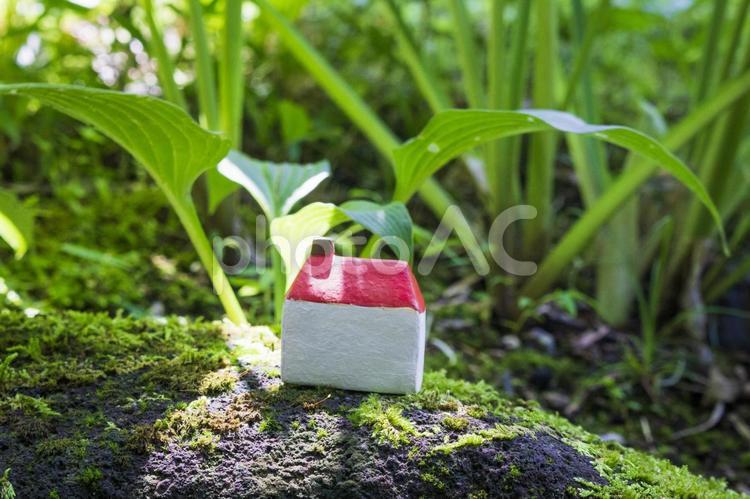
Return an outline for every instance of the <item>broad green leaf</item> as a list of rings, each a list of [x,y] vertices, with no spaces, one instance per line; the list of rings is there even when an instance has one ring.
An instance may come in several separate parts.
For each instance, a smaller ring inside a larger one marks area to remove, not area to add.
[[[354,200],[342,204],[340,208],[350,219],[364,227],[371,232],[385,238],[385,242],[391,246],[401,258],[409,259],[412,253],[413,239],[412,233],[413,227],[411,218],[405,205],[399,202],[394,202],[384,205],[362,200]],[[408,252],[405,256],[401,253],[404,249]],[[399,247],[403,242],[406,247]]]
[[[198,254],[230,319],[236,323],[246,323],[244,314],[215,256],[198,218],[190,193],[193,184],[200,174],[215,166],[228,152],[229,142],[219,135],[202,129],[182,110],[173,104],[151,97],[76,86],[26,83],[22,84],[0,85],[0,95],[7,94],[31,97],[93,127],[126,149],[150,174],[167,197],[182,223]]]
[[[535,298],[540,296],[550,287],[577,256],[581,254],[597,232],[637,190],[646,181],[655,173],[656,167],[649,163],[648,158],[639,158],[626,168],[600,198],[584,212],[583,216],[569,229],[561,240],[540,265],[538,271],[522,288],[520,295]],[[709,99],[699,105],[669,131],[663,138],[663,144],[669,149],[675,151],[683,147],[730,106],[750,90],[750,71],[746,71],[743,75],[726,83]]]
[[[307,257],[314,237],[323,236],[335,227],[343,223],[352,221],[362,226],[396,248],[396,252],[403,250],[394,244],[393,237],[405,241],[411,251],[412,229],[412,222],[404,205],[396,202],[385,205],[380,205],[366,201],[349,201],[340,207],[329,203],[312,203],[293,214],[277,218],[271,222],[271,239],[285,263],[288,288]]]
[[[325,235],[334,227],[349,220],[347,215],[334,204],[317,202],[307,205],[294,214],[277,218],[271,222],[271,241],[276,247],[285,264],[287,289],[291,284],[308,255],[313,237]]]
[[[8,191],[0,189],[0,237],[8,243],[14,251],[16,259],[20,259],[25,254],[32,239],[33,218],[33,214],[31,210],[18,200],[14,194]]]
[[[0,94],[16,94],[34,98],[96,128],[130,152],[149,172],[160,187],[171,197],[185,199],[189,197],[191,187],[200,174],[216,165],[229,149],[229,143],[219,135],[202,129],[180,108],[168,102],[151,97],[76,86],[37,84],[0,85]]]
[[[312,191],[324,180],[330,176],[330,164],[326,161],[302,165],[287,163],[274,163],[254,159],[237,151],[232,150],[219,164],[218,171],[228,179],[244,187],[253,197],[270,220],[288,214],[296,203]]]
[[[394,198],[406,202],[422,184],[449,161],[475,147],[495,139],[527,133],[553,131],[589,135],[624,148],[656,163],[669,172],[697,196],[711,214],[723,238],[723,231],[718,211],[699,179],[673,154],[657,141],[640,132],[626,127],[605,125],[591,125],[568,113],[550,110],[501,111],[478,110],[447,110],[435,115],[420,134],[394,151],[397,186]]]
[[[239,185],[229,180],[220,173],[215,167],[206,172],[206,177],[205,175],[208,198],[208,210],[210,214],[213,214],[224,199],[238,189]]]
[[[303,140],[308,137],[311,129],[311,124],[309,116],[304,108],[288,100],[282,100],[278,106],[279,117],[280,116],[282,136],[284,143],[288,146]]]
[[[114,267],[123,270],[129,270],[133,268],[133,263],[127,259],[106,253],[95,249],[68,243],[64,243],[61,247],[62,252],[94,263],[100,265]]]

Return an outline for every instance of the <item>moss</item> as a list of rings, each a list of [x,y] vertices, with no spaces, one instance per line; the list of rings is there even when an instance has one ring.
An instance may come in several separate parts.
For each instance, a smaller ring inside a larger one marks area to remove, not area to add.
[[[51,408],[45,400],[17,393],[12,397],[0,401],[0,424],[5,423],[20,437],[24,440],[29,441],[45,437],[51,432],[54,422],[61,414]]]
[[[188,443],[188,447],[194,450],[199,450],[205,452],[210,452],[214,451],[219,441],[219,436],[206,429],[201,429],[192,435],[192,436]]]
[[[90,441],[87,439],[79,436],[77,437],[65,437],[49,439],[41,442],[36,445],[35,450],[36,454],[41,457],[68,456],[75,461],[82,461],[86,456]]]
[[[143,375],[142,381],[148,384],[155,384],[179,391],[194,392],[200,392],[204,387],[209,390],[219,388],[219,385],[208,387],[203,384],[206,380],[206,373],[229,365],[229,357],[223,352],[202,351],[191,349],[171,359],[159,363]],[[223,379],[215,380],[227,384],[228,380],[225,376]]]
[[[559,416],[541,410],[537,404],[505,399],[488,385],[451,379],[443,372],[426,373],[423,392],[407,396],[368,395],[352,408],[359,396],[330,390],[293,387],[266,380],[259,371],[248,371],[263,381],[263,387],[244,392],[253,380],[242,380],[233,392],[213,401],[201,396],[189,403],[177,403],[178,397],[197,393],[206,377],[213,378],[231,359],[217,325],[166,320],[166,324],[92,314],[43,314],[33,319],[16,312],[0,312],[0,353],[17,345],[24,345],[6,365],[14,371],[6,377],[8,393],[0,393],[0,424],[7,428],[13,417],[27,413],[35,420],[49,420],[61,428],[60,436],[34,444],[36,462],[55,461],[82,471],[84,465],[104,467],[102,457],[115,464],[170,443],[211,453],[224,436],[245,427],[249,430],[282,430],[281,421],[289,421],[294,432],[252,437],[277,442],[288,438],[301,440],[305,453],[338,456],[342,445],[337,426],[328,425],[330,419],[348,417],[355,426],[364,428],[381,445],[408,448],[401,453],[378,448],[376,453],[410,459],[405,465],[417,466],[425,482],[451,490],[460,471],[453,464],[468,456],[487,458],[490,472],[504,471],[510,481],[514,463],[524,476],[532,471],[507,449],[523,448],[518,442],[477,449],[505,439],[536,438],[535,443],[552,441],[570,455],[587,456],[606,483],[577,482],[572,490],[575,494],[608,497],[722,497],[729,494],[720,480],[705,480],[667,462],[603,441]],[[90,395],[91,408],[66,409],[77,397]],[[169,369],[177,367],[190,378],[189,383],[175,384]],[[172,406],[155,424],[138,423],[157,416]],[[64,434],[71,425],[85,434]],[[63,394],[76,394],[65,405]],[[38,381],[40,388],[32,392],[28,389]],[[212,463],[215,456],[200,456]],[[120,429],[107,420],[114,417]],[[440,426],[452,429],[448,435]]]
[[[132,452],[139,454],[146,454],[152,451],[155,443],[164,439],[159,434],[158,429],[152,424],[139,424],[132,427],[129,431],[126,440],[125,447]]]
[[[511,479],[517,479],[521,477],[522,473],[519,467],[514,464],[511,464],[509,468],[508,475]]]
[[[419,476],[423,481],[431,485],[439,490],[445,490],[445,483],[433,474],[431,473],[424,473]]]
[[[457,416],[446,416],[442,421],[442,423],[445,427],[454,431],[461,431],[467,428],[469,422],[466,418]]]
[[[449,453],[467,446],[479,446],[485,443],[487,439],[480,435],[475,433],[470,433],[468,434],[462,435],[454,442],[437,446],[431,451],[436,452]]]
[[[206,395],[217,395],[226,392],[231,391],[235,388],[237,381],[237,374],[233,371],[229,369],[224,369],[207,374],[201,381],[199,387],[199,393]]]
[[[259,431],[264,432],[276,432],[282,430],[283,428],[280,422],[276,418],[275,414],[271,412],[267,412],[264,416],[259,425]]]
[[[196,257],[183,229],[158,188],[150,182],[123,182],[111,190],[88,189],[78,184],[59,186],[53,190],[53,198],[44,198],[44,209],[39,211],[35,223],[35,232],[45,235],[35,240],[35,251],[26,255],[22,261],[4,257],[0,262],[0,274],[5,276],[8,286],[39,308],[48,309],[103,310],[113,314],[122,309],[134,316],[144,316],[157,301],[169,314],[221,316],[221,307],[203,271],[194,272],[190,268]],[[70,250],[73,245],[88,250],[89,257]]]
[[[494,428],[487,429],[474,433],[470,433],[459,436],[457,440],[453,442],[440,445],[432,449],[432,452],[436,452],[449,453],[468,446],[479,446],[494,440],[510,440],[523,435],[531,433],[527,428],[517,425],[511,425],[497,424]]]
[[[627,448],[615,443],[595,445],[585,450],[593,455],[597,469],[609,482],[606,486],[583,482],[578,492],[583,496],[610,497],[638,497],[651,498],[668,497],[723,498],[736,495],[733,491],[727,491],[724,481],[713,478],[704,478],[691,473],[685,466],[678,467],[668,461]]]
[[[470,416],[476,419],[482,419],[486,417],[488,413],[487,409],[477,405],[469,405],[466,409],[466,413]]]
[[[181,442],[190,448],[208,452],[213,451],[220,438],[220,435],[236,430],[244,421],[244,417],[257,417],[257,412],[250,412],[246,411],[242,402],[234,401],[235,407],[223,412],[211,412],[208,407],[208,398],[201,397],[186,405],[175,408],[166,417],[159,420],[153,425],[153,434],[144,428],[140,430],[141,434],[134,437],[143,440],[133,442],[137,446],[148,448],[149,438],[157,443],[164,444],[173,441]]]
[[[502,398],[491,386],[483,382],[473,383],[462,380],[448,378],[444,370],[425,373],[422,392],[408,396],[409,402],[429,410],[455,410],[457,406],[456,401],[468,405],[476,405],[488,410],[496,410],[503,407],[508,407],[511,403],[506,399]],[[436,406],[436,400],[438,404],[445,403],[449,404],[453,401],[453,409]]]
[[[85,487],[92,490],[96,490],[98,487],[100,482],[103,477],[103,473],[99,468],[92,466],[87,466],[80,471],[76,477],[76,481]]]
[[[11,468],[6,468],[0,478],[0,499],[15,499],[16,496],[14,488],[10,480],[10,476]]]
[[[395,405],[385,406],[378,395],[370,395],[356,408],[350,412],[350,419],[357,426],[369,425],[373,430],[373,437],[381,444],[388,442],[395,447],[410,443],[410,438],[418,434],[416,429],[409,419],[403,416],[401,407]]]
[[[229,359],[225,343],[217,325],[199,321],[186,324],[178,319],[171,319],[161,323],[151,320],[138,320],[116,316],[75,312],[42,314],[30,319],[24,313],[5,310],[0,313],[0,352],[17,349],[11,364],[6,356],[0,363],[6,367],[2,389],[9,391],[28,389],[48,391],[62,387],[81,386],[101,383],[101,397],[111,396],[113,388],[102,381],[112,376],[148,371],[137,382],[144,384],[158,385],[162,389],[197,391],[200,382],[205,375],[228,365]],[[28,345],[31,338],[36,338],[41,355],[32,355],[16,348]]]

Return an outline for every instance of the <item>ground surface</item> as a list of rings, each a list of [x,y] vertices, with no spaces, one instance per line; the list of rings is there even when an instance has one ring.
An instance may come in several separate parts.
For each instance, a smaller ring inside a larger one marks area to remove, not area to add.
[[[423,392],[405,398],[282,385],[277,376],[277,337],[269,328],[238,328],[198,322],[137,320],[78,313],[33,316],[5,311],[0,316],[0,472],[9,470],[0,482],[0,497],[12,490],[20,497],[75,497],[79,496],[164,497],[320,496],[358,497],[471,495],[477,497],[518,496],[556,497],[577,495],[723,497],[731,494],[719,480],[706,480],[663,461],[600,439],[532,404],[514,403],[500,396],[487,385],[449,379],[441,372],[427,373]]]

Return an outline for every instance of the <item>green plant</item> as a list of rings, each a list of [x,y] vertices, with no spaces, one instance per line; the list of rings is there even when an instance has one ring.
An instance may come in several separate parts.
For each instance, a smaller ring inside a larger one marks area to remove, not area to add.
[[[6,190],[0,189],[0,237],[8,243],[14,251],[17,259],[21,258],[26,252],[32,240],[33,211],[18,200],[14,194]]]
[[[438,114],[414,142],[398,147],[396,137],[322,56],[294,28],[267,0],[256,0],[266,20],[275,28],[286,47],[388,159],[393,159],[397,182],[394,199],[406,202],[417,189],[439,217],[453,200],[438,188],[432,176],[448,159],[476,150],[482,158],[486,183],[477,183],[490,220],[508,207],[525,202],[537,208],[538,217],[523,226],[522,237],[510,237],[523,242],[512,249],[529,258],[544,257],[537,273],[522,283],[515,297],[539,298],[547,293],[576,258],[586,258],[588,245],[601,233],[595,253],[597,265],[597,300],[605,318],[617,324],[625,320],[633,298],[640,250],[638,189],[655,174],[658,163],[672,174],[694,194],[693,212],[709,215],[726,252],[722,224],[728,201],[715,196],[707,174],[697,177],[675,154],[697,137],[711,133],[711,125],[730,111],[734,117],[724,128],[724,137],[714,149],[716,157],[704,164],[705,169],[720,166],[729,153],[737,151],[745,101],[750,98],[750,73],[743,62],[734,61],[735,48],[722,55],[722,85],[709,64],[718,44],[709,42],[701,73],[709,81],[698,85],[696,104],[662,139],[661,143],[631,129],[619,127],[592,128],[581,136],[587,125],[573,116],[549,111],[528,111],[514,116],[510,111],[469,110],[460,125],[445,129],[445,139],[463,141],[459,148],[424,138],[425,133],[434,133],[461,114],[445,110],[453,104],[411,33],[397,2],[384,0],[403,59],[430,108]],[[577,49],[567,76],[558,61],[559,13],[563,10],[555,1],[517,2],[513,7],[513,22],[507,22],[511,1],[488,1],[489,21],[486,64],[481,64],[467,4],[455,0],[448,3],[464,96],[471,107],[512,110],[522,106],[529,71],[527,62],[530,48],[535,52],[531,96],[533,106],[575,111],[587,120],[597,121],[600,113],[593,93],[592,58],[598,39],[606,34],[620,10],[602,0],[587,14],[580,0],[573,0],[570,16],[571,45]],[[539,131],[548,126],[564,132],[586,210],[554,246],[550,245],[554,226],[558,224],[551,207],[555,192],[552,180],[559,145],[553,134],[536,134],[530,138],[527,164],[521,163],[523,145],[515,135]],[[624,147],[632,153],[619,176],[608,165],[608,151],[595,138]],[[501,281],[491,275],[487,280],[501,313],[516,306],[504,298],[508,290],[494,284]],[[736,16],[728,35],[736,42],[741,39],[745,15]],[[482,120],[495,115],[497,128],[485,139]],[[736,210],[743,196],[736,192],[732,206]],[[680,251],[689,251],[694,243],[687,239]],[[747,1],[736,7],[740,14],[747,11]],[[722,23],[715,21],[712,38]],[[727,175],[718,174],[719,181],[727,182]],[[479,248],[475,245],[468,250],[474,254]]]
[[[407,210],[400,202],[383,206],[367,201],[349,201],[338,207],[328,203],[314,203],[306,206],[292,215],[288,215],[296,204],[330,175],[330,166],[324,161],[307,165],[267,162],[256,160],[233,150],[219,165],[219,171],[227,178],[243,186],[254,198],[270,222],[270,239],[276,247],[272,255],[275,317],[280,320],[285,292],[299,269],[299,253],[305,251],[304,243],[311,244],[311,237],[323,235],[336,226],[348,221],[358,224],[355,228],[362,227],[381,238],[396,238],[407,245],[405,249],[393,243],[401,258],[409,258],[412,250],[412,223]],[[375,248],[374,240],[361,251],[370,256]]]
[[[330,175],[330,165],[325,161],[307,165],[299,165],[287,163],[273,163],[256,160],[236,151],[231,151],[219,166],[219,172],[230,180],[244,187],[254,198],[271,224],[278,218],[287,215],[298,202],[313,190]],[[285,282],[280,255],[272,249],[272,265],[274,292],[274,308],[276,320],[280,319],[285,289]]]
[[[197,252],[201,262],[208,273],[229,318],[236,323],[246,322],[243,312],[224,273],[212,252],[211,246],[201,226],[191,195],[192,185],[202,173],[214,167],[227,152],[230,145],[224,138],[201,128],[176,106],[155,98],[73,86],[36,84],[0,85],[0,95],[20,95],[33,98],[94,127],[126,149],[146,169],[167,198],[178,216]]]
[[[242,55],[243,40],[241,26],[242,21],[241,0],[230,0],[224,2],[216,49],[218,62],[218,72],[211,50],[210,38],[205,25],[204,10],[201,0],[188,0],[188,17],[195,53],[195,67],[200,119],[201,124],[209,130],[225,132],[233,149],[241,149],[242,131],[244,65]],[[164,44],[163,37],[153,9],[153,0],[143,0],[150,33],[150,51],[157,61],[159,80],[164,91],[165,98],[189,112],[189,107],[181,89],[176,85],[174,77],[174,64]],[[214,169],[205,171],[206,207],[209,213],[216,211],[224,199],[237,189],[237,185],[228,181]],[[233,216],[231,201],[225,208],[230,211],[227,216]]]
[[[0,477],[0,499],[15,499],[16,496],[14,488],[10,480],[10,468],[6,468],[3,473]]]
[[[401,144],[396,136],[319,52],[315,50],[278,10],[265,0],[259,0],[255,2],[265,14],[265,18],[278,33],[285,45],[331,98],[361,130],[387,160],[392,161],[392,151]],[[420,186],[419,193],[423,200],[438,217],[445,217],[446,223],[457,231],[463,241],[477,241],[468,223],[459,213],[447,209],[456,203],[445,190],[431,177]],[[481,247],[475,243],[467,248],[475,258],[481,258]]]
[[[403,203],[394,202],[387,205],[381,205],[367,201],[354,200],[346,202],[339,206],[328,203],[313,203],[304,207],[294,214],[276,219],[271,225],[271,234],[274,242],[279,248],[285,264],[287,276],[287,286],[291,284],[301,265],[300,254],[308,249],[314,236],[324,235],[335,227],[347,222],[355,222],[354,231],[363,228],[380,237],[385,244],[392,247],[400,259],[407,259],[411,251],[412,231],[411,219]],[[373,243],[368,243],[361,252],[366,255],[372,255],[374,248]],[[400,246],[405,243],[406,247]]]
[[[4,358],[0,363],[0,391],[5,390],[7,386],[11,383],[14,375],[14,371],[10,364],[18,357],[18,353],[11,353]]]

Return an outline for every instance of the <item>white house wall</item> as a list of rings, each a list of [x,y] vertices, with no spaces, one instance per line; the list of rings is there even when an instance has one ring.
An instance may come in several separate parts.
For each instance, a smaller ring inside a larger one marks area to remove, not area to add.
[[[425,339],[425,314],[409,308],[393,308],[365,307],[343,304],[329,304],[292,300],[286,300],[282,323],[282,352],[281,365],[282,381],[289,383],[330,386],[343,389],[389,393],[410,393],[419,391],[422,380]]]

